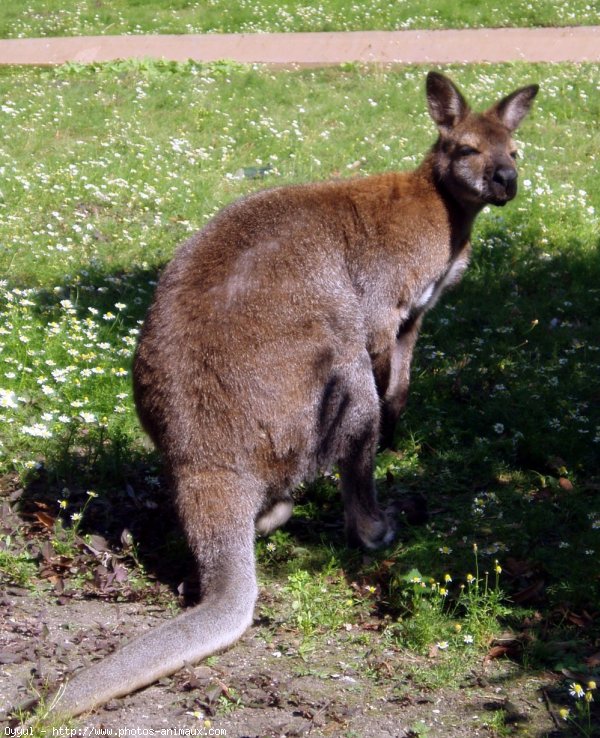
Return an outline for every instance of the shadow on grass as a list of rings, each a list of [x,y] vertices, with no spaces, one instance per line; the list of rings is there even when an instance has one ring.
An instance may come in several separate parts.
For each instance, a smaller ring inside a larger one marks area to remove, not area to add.
[[[159,457],[141,432],[135,437],[119,428],[111,430],[110,426],[104,431],[84,430],[75,437],[56,444],[53,455],[44,459],[43,464],[20,495],[18,509],[25,519],[36,524],[42,512],[43,527],[49,525],[51,520],[59,520],[58,540],[72,540],[75,534],[79,537],[70,553],[74,566],[82,575],[87,565],[96,571],[99,564],[91,558],[78,558],[74,550],[82,548],[82,536],[93,535],[101,553],[116,552],[113,566],[123,559],[142,567],[147,580],[166,584],[173,592],[182,591],[182,581],[186,601],[192,602],[199,596],[193,558],[181,534],[178,521],[161,469]],[[146,314],[159,273],[157,268],[107,274],[90,270],[76,276],[58,297],[54,292],[38,293],[37,308],[46,320],[59,313],[58,300],[69,300],[82,320],[91,315],[90,310],[100,315],[113,311],[116,303],[125,303],[128,309],[118,316],[117,331],[124,336],[137,327]],[[104,594],[106,580],[106,576],[98,584],[97,594]],[[68,502],[67,510],[61,510],[60,500]],[[90,499],[88,490],[95,490],[98,496]],[[117,596],[119,587],[109,591]]]
[[[395,566],[408,573],[413,567],[439,580],[449,568],[456,582],[473,570],[473,543],[478,545],[480,570],[492,572],[497,559],[502,565],[501,585],[513,613],[505,621],[518,638],[512,655],[531,673],[550,668],[560,678],[575,681],[597,679],[600,630],[600,581],[597,564],[600,547],[600,239],[592,251],[576,243],[567,244],[560,255],[550,258],[536,244],[536,236],[513,252],[507,248],[484,248],[494,234],[506,244],[506,233],[488,234],[464,283],[427,320],[415,359],[411,399],[395,436],[401,458],[393,472],[397,486],[424,494],[432,512],[429,531],[409,529],[404,536],[405,552],[400,552]],[[573,705],[573,698],[553,678],[545,693],[556,705]],[[600,735],[600,714],[592,703],[593,732]]]

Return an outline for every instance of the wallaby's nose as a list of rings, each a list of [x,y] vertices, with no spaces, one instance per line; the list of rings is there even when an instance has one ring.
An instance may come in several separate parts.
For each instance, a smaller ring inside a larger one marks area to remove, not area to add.
[[[495,170],[493,177],[493,181],[498,184],[507,189],[514,184],[517,178],[517,173],[515,169],[510,167],[500,167]]]

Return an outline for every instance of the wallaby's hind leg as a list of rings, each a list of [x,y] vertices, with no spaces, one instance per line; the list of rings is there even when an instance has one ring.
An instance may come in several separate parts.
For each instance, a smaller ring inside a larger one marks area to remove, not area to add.
[[[193,663],[235,642],[251,624],[257,592],[254,556],[254,523],[258,488],[252,481],[230,473],[185,471],[180,473],[173,473],[178,505],[186,511],[186,517],[182,520],[191,546],[198,562],[202,595],[200,604],[158,627],[143,634],[106,658],[79,672],[58,692],[53,703],[58,714],[75,715],[85,712],[113,698],[125,695],[177,671],[187,663]]]
[[[368,425],[352,440],[346,458],[340,462],[341,486],[345,509],[346,536],[350,545],[374,549],[382,547],[390,543],[395,535],[395,526],[379,505],[373,476],[375,451],[378,443],[379,427],[377,422],[372,426]]]
[[[395,528],[385,512],[381,510],[378,502],[374,480],[374,461],[379,438],[380,404],[370,362],[367,357],[362,356],[350,378],[350,401],[347,412],[346,425],[348,436],[344,446],[344,453],[339,462],[342,495],[345,508],[345,520],[347,540],[350,545],[373,549],[388,545],[394,538]]]

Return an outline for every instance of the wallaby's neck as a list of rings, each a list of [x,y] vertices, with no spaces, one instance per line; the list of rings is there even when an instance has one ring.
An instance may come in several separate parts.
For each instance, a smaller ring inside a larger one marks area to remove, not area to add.
[[[460,250],[470,239],[472,227],[475,219],[483,206],[463,200],[445,183],[437,167],[437,152],[438,144],[435,143],[415,172],[428,181],[436,190],[447,212],[452,231],[452,242],[453,250]]]

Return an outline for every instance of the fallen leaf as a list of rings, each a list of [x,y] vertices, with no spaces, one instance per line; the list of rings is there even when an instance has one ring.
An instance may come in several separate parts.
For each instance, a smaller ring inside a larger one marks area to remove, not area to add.
[[[53,559],[56,554],[55,550],[50,541],[44,541],[40,546],[39,550],[42,557],[45,561],[49,561]]]
[[[214,684],[206,690],[205,695],[206,699],[209,704],[213,703],[223,694],[223,690],[221,684]]]
[[[505,632],[495,637],[491,644],[494,646],[508,647],[518,645],[520,644],[520,638],[516,634],[509,632]]]
[[[544,580],[540,579],[534,582],[529,586],[523,589],[512,596],[512,600],[516,603],[521,604],[539,600],[544,590],[545,586]]]
[[[585,657],[585,662],[588,667],[594,668],[598,666],[600,666],[600,652],[598,652],[586,658]]]
[[[119,564],[114,568],[114,578],[116,582],[121,583],[128,579],[128,571],[123,565]]]
[[[210,667],[202,665],[194,668],[188,666],[188,672],[191,668],[196,679],[207,680],[214,677],[215,671]]]
[[[56,594],[61,594],[64,592],[64,582],[63,578],[57,575],[52,575],[48,577],[54,588]]]
[[[484,664],[490,661],[501,657],[507,654],[510,649],[506,646],[502,646],[498,645],[492,647],[488,652],[484,658]]]
[[[578,627],[583,628],[588,627],[594,623],[594,618],[584,611],[580,614],[571,611],[567,611],[565,614],[566,619],[570,622]]]
[[[111,551],[110,547],[107,541],[103,536],[93,534],[89,536],[89,540],[84,544],[92,553],[96,554]]]
[[[37,520],[39,522],[45,527],[51,530],[54,529],[55,523],[55,518],[49,514],[41,511],[35,511],[34,516]]]
[[[192,666],[185,661],[184,670],[187,675],[187,677],[184,687],[189,690],[198,689],[202,686],[201,681],[196,674]]]
[[[133,537],[129,529],[125,528],[121,534],[121,543],[124,548],[129,548],[133,543]]]
[[[98,565],[94,570],[94,582],[95,586],[103,592],[106,587],[106,582],[108,571],[106,567],[102,565]]]

